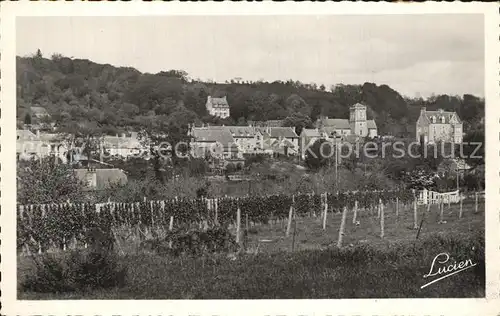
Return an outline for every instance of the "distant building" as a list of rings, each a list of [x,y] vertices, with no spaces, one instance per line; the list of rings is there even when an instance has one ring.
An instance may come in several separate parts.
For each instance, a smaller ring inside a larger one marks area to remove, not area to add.
[[[128,158],[131,157],[140,157],[144,152],[148,150],[146,146],[142,144],[138,137],[136,132],[132,132],[129,137],[125,134],[113,136],[104,136],[102,140],[102,150],[107,156],[114,157]]]
[[[63,163],[67,162],[68,145],[63,142],[62,135],[56,134],[41,133],[37,130],[36,134],[28,130],[16,130],[16,152],[18,160],[28,160],[33,158],[37,159],[49,157],[58,157]]]
[[[299,153],[299,137],[291,127],[266,127],[244,126],[203,126],[201,127],[191,127],[189,134],[193,139],[191,145],[192,154],[201,157],[216,152],[225,160],[239,160],[243,158],[243,154],[257,154],[266,153],[271,154],[279,152],[288,155],[294,155]]]
[[[270,153],[279,153],[285,155],[298,155],[300,147],[299,146],[299,137],[295,132],[294,128],[290,127],[262,127],[258,128],[263,135],[264,143],[263,148],[265,152]]]
[[[216,116],[222,118],[226,118],[230,116],[230,110],[229,105],[227,101],[227,97],[225,96],[221,98],[216,98],[209,96],[208,96],[206,104],[206,108],[209,114],[213,116]]]
[[[50,117],[49,113],[47,111],[44,107],[37,106],[33,106],[29,109],[31,110],[31,115],[39,119],[46,117]]]
[[[375,138],[378,134],[376,124],[374,120],[367,120],[366,111],[366,106],[358,103],[350,107],[350,115],[349,119],[331,119],[327,117],[320,117],[316,123],[316,127],[320,132],[325,133],[329,136],[334,135],[340,136],[357,135],[357,136]]]
[[[416,123],[416,140],[425,143],[438,143],[436,142],[454,143],[458,144],[463,142],[463,123],[456,112],[451,112],[440,109],[437,111],[427,111],[425,107],[421,107],[420,115]]]
[[[93,190],[100,190],[108,188],[111,184],[118,184],[123,185],[127,183],[127,176],[123,170],[114,168],[110,169],[100,169],[86,168],[84,169],[74,169],[75,174],[78,179],[82,181],[86,184],[88,189]]]

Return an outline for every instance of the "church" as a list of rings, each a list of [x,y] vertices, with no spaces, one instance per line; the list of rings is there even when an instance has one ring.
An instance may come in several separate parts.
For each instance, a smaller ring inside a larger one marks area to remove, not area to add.
[[[349,119],[331,119],[327,117],[320,117],[316,123],[316,127],[320,132],[325,133],[329,136],[335,135],[347,138],[348,135],[353,135],[363,137],[368,137],[373,138],[377,136],[377,127],[374,120],[367,120],[366,109],[365,105],[358,103],[351,106]]]

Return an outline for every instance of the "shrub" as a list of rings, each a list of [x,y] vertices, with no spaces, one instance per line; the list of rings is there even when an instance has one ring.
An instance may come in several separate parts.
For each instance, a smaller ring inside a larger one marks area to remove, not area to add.
[[[123,286],[125,282],[126,269],[118,264],[118,259],[114,253],[99,251],[73,251],[65,254],[53,254],[47,253],[33,258],[35,265],[35,269],[29,274],[25,278],[21,283],[21,291],[29,291],[43,293],[55,293],[80,291],[93,290],[101,288],[105,289],[118,286]]]

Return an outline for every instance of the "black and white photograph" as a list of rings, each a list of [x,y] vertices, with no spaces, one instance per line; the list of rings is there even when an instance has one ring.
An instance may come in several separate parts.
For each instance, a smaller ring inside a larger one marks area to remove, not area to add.
[[[487,298],[487,266],[499,263],[486,259],[486,108],[493,106],[486,96],[486,54],[485,13],[392,14],[245,14],[180,14],[121,16],[84,16],[76,14],[63,16],[15,16],[13,73],[2,72],[2,81],[11,80],[16,99],[1,108],[12,107],[9,126],[15,126],[15,167],[2,162],[2,180],[12,173],[10,202],[3,208],[15,221],[16,253],[7,255],[15,264],[15,299],[21,301],[96,300],[224,300],[452,298]],[[8,140],[2,139],[2,149],[13,146],[13,127]],[[498,222],[498,211],[491,209],[489,220]]]

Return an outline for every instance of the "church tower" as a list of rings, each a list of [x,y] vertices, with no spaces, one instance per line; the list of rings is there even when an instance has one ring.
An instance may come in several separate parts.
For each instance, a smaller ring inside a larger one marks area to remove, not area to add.
[[[358,103],[350,107],[350,113],[349,124],[351,129],[351,133],[360,136],[365,137],[368,135],[368,131],[366,115],[366,106]]]

